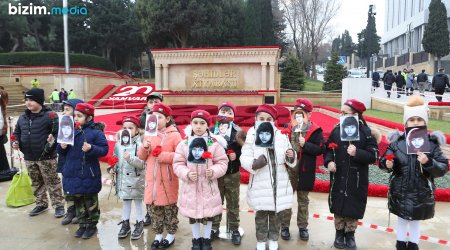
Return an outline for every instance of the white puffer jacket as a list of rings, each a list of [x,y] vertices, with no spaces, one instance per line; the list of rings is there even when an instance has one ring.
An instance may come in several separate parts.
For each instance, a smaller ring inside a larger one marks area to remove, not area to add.
[[[287,150],[292,148],[287,135],[282,134],[280,130],[276,130],[274,144],[276,162],[272,163],[270,159],[268,149],[255,146],[255,130],[252,126],[247,133],[245,143],[242,148],[242,153],[240,159],[242,167],[251,174],[247,193],[247,201],[250,207],[255,210],[274,211],[278,212],[292,207],[293,201],[293,190],[289,178],[287,170],[287,166],[294,168],[297,162],[296,157],[292,163],[285,161],[285,153]],[[264,154],[269,163],[269,164],[255,171],[252,168],[253,160]],[[277,187],[276,194],[276,199],[274,199],[273,186],[276,182]],[[273,180],[273,166],[276,166],[276,180]]]

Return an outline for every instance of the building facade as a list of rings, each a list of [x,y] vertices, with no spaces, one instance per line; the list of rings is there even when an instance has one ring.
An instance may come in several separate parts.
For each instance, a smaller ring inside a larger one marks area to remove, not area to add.
[[[408,53],[414,53],[423,51],[422,41],[425,25],[428,21],[429,12],[428,9],[431,0],[385,0],[385,16],[384,33],[381,39],[382,51],[380,54],[384,54],[391,57]],[[450,10],[450,0],[441,0],[447,7],[447,21],[449,24]]]

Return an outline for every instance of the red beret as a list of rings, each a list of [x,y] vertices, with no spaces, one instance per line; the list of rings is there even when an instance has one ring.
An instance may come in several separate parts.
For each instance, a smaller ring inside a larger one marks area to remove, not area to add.
[[[152,112],[157,112],[162,114],[166,116],[167,117],[172,116],[172,109],[168,106],[162,103],[157,103],[153,105]]]
[[[297,98],[295,102],[295,108],[299,108],[302,109],[307,112],[312,112],[313,110],[313,104],[309,99],[303,98]]]
[[[219,112],[221,108],[226,107],[230,107],[233,111],[234,115],[236,115],[236,109],[235,105],[230,102],[226,101],[228,102],[223,102],[219,107]]]
[[[262,104],[257,108],[256,113],[260,112],[264,112],[270,114],[273,118],[275,121],[278,117],[278,113],[276,109],[272,106],[268,104]]]
[[[124,116],[123,118],[122,116],[122,121],[117,125],[121,125],[126,122],[130,122],[135,124],[135,125],[139,127],[140,125],[140,121],[137,117],[131,116]]]
[[[78,103],[75,108],[75,110],[88,115],[94,115],[95,107],[92,105],[88,103]]]
[[[208,125],[208,127],[211,122],[211,117],[210,113],[204,110],[196,110],[191,113],[191,121],[195,118],[199,118],[204,119],[207,123]]]
[[[361,102],[355,99],[347,99],[344,104],[351,107],[352,108],[357,112],[361,114],[365,111],[366,111],[366,109],[365,105]]]

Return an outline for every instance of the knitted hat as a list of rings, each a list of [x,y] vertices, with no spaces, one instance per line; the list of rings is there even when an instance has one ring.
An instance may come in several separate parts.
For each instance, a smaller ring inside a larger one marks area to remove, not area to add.
[[[40,104],[41,106],[44,105],[45,96],[44,94],[44,90],[39,88],[33,88],[29,90],[25,93],[25,99],[27,98],[36,102]]]
[[[163,100],[163,95],[161,93],[157,92],[153,92],[149,94],[146,99],[148,103],[148,100],[151,98],[157,98],[161,100],[162,102]]]
[[[428,108],[425,104],[424,98],[416,95],[417,96],[411,96],[407,101],[404,107],[404,114],[403,121],[405,125],[407,121],[407,120],[412,117],[416,116],[421,118],[426,122],[424,123],[428,124]]]
[[[232,109],[233,110],[233,114],[236,115],[236,106],[230,102],[226,101],[227,102],[223,102],[219,107],[219,112],[220,110],[220,109],[224,107],[228,107]]]
[[[95,107],[92,105],[88,103],[79,103],[78,105],[77,103],[75,110],[85,114],[88,115],[94,115]]]
[[[168,106],[162,103],[157,103],[153,106],[152,111],[153,112],[157,112],[162,114],[166,116],[167,117],[172,116],[172,109]]]
[[[256,113],[260,112],[264,112],[270,114],[273,118],[275,121],[278,117],[278,113],[276,109],[272,106],[268,104],[262,104],[257,108]]]
[[[83,101],[79,99],[68,99],[70,100],[66,100],[62,102],[64,105],[68,105],[75,109],[76,105],[79,103],[83,103]]]
[[[123,125],[123,123],[128,122],[134,123],[138,128],[140,125],[140,121],[137,117],[131,116],[125,116],[121,118],[123,119],[116,124],[119,125]]]
[[[199,118],[204,119],[207,123],[208,125],[208,127],[211,122],[211,117],[210,113],[204,110],[196,110],[191,113],[191,121],[195,118]]]
[[[352,108],[357,112],[361,114],[365,111],[366,111],[366,109],[365,105],[361,102],[355,99],[347,99],[344,104],[351,107]]]
[[[307,112],[312,112],[313,108],[313,103],[308,99],[304,98],[300,98],[295,100],[295,106],[296,110],[298,108],[302,109]]]

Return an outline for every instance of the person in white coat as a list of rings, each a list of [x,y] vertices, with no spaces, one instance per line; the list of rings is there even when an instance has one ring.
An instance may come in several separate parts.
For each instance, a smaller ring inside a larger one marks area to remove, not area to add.
[[[256,146],[255,142],[258,138],[257,131],[254,127],[250,128],[246,136],[245,143],[242,148],[242,154],[240,158],[242,167],[251,174],[247,194],[247,202],[252,209],[256,210],[255,217],[257,245],[257,250],[266,249],[266,241],[269,240],[269,250],[278,249],[278,241],[280,229],[280,224],[277,215],[280,211],[291,208],[293,203],[293,192],[286,167],[295,167],[297,159],[288,137],[275,127],[274,123],[278,115],[276,109],[272,106],[264,104],[259,106],[256,112],[256,119],[257,123],[271,123],[274,128],[273,137],[273,144],[269,147]]]

